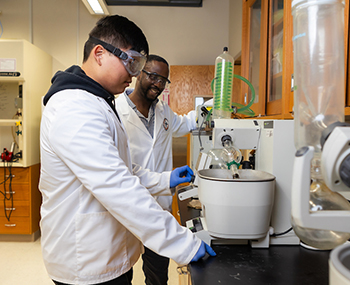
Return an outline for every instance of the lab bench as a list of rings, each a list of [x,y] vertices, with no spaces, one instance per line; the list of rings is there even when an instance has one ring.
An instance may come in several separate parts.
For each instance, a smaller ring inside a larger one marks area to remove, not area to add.
[[[328,260],[330,251],[318,251],[307,249],[298,245],[272,245],[268,248],[253,248],[249,245],[212,245],[217,255],[216,257],[206,257],[202,260],[189,265],[192,285],[235,284],[265,284],[291,285],[298,284],[319,285],[328,284]],[[182,201],[178,200],[179,212],[181,224],[185,226],[187,220],[200,216],[200,210],[187,207],[190,198]]]

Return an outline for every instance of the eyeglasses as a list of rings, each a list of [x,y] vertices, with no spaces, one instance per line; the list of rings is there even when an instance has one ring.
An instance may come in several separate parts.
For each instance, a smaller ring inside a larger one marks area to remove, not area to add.
[[[165,87],[167,83],[169,84],[171,83],[170,80],[165,77],[160,75],[156,73],[151,73],[143,69],[142,68],[142,72],[144,72],[149,80],[150,80],[155,83],[155,84],[160,83],[161,86]]]
[[[101,40],[94,37],[90,36],[88,40],[90,42],[95,44],[100,45],[105,49],[110,52],[114,55],[121,59],[123,64],[130,75],[134,76],[138,76],[143,68],[146,62],[147,58],[139,52],[132,50],[123,51],[116,47]]]

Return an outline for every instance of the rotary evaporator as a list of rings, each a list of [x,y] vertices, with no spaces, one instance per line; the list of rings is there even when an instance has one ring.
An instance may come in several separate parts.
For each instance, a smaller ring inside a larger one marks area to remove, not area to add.
[[[350,129],[348,124],[344,123],[344,104],[345,100],[344,77],[344,1],[338,0],[292,0],[293,28],[294,68],[295,89],[294,94],[295,128],[295,144],[297,151],[295,155],[292,188],[292,221],[295,232],[299,237],[303,246],[310,249],[323,250],[331,250],[329,265],[329,278],[330,284],[350,284],[350,247],[348,241],[350,237],[350,205],[348,200],[350,187]]]
[[[215,77],[212,82],[213,100],[213,105],[211,109],[201,108],[202,114],[202,123],[198,125],[200,129],[204,126],[212,131],[209,151],[201,151],[195,167],[195,178],[192,184],[178,190],[178,197],[180,201],[198,198],[201,205],[201,216],[185,223],[200,238],[208,243],[250,244],[254,247],[266,248],[273,244],[299,244],[299,240],[293,232],[291,224],[291,210],[290,206],[292,169],[295,150],[294,145],[294,124],[292,120],[272,120],[236,119],[230,118],[237,114],[252,116],[256,115],[249,107],[254,103],[255,95],[254,88],[248,80],[233,73],[234,60],[225,47],[223,53],[216,58],[215,65]],[[247,106],[232,102],[232,92],[233,78],[239,78],[250,86],[252,97]],[[241,154],[245,150],[245,157]]]

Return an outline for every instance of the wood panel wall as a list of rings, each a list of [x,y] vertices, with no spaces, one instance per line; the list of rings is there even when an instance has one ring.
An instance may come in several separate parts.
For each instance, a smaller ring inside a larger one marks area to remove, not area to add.
[[[175,65],[170,67],[170,77],[171,83],[169,88],[170,90],[170,94],[169,105],[173,111],[180,115],[185,114],[194,109],[194,97],[197,95],[213,95],[210,86],[212,81],[214,77],[215,65]]]

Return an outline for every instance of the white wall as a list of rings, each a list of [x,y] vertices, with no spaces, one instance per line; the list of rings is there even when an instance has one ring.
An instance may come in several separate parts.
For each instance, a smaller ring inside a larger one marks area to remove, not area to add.
[[[210,65],[215,63],[215,58],[221,53],[224,46],[229,46],[231,55],[235,56],[240,50],[241,40],[241,14],[242,0],[203,0],[203,7],[197,8],[171,7],[121,6],[109,6],[110,14],[119,14],[127,17],[141,27],[149,42],[150,52],[158,54],[166,58],[171,65]],[[53,56],[53,73],[60,69],[64,69],[73,64],[81,64],[83,47],[89,32],[93,27],[99,17],[90,15],[81,0],[0,0],[0,18],[3,28],[2,39],[9,38],[26,39]]]
[[[230,0],[229,28],[228,30],[229,34],[229,53],[234,57],[238,54],[239,54],[241,50],[242,40],[242,4],[244,0],[243,1],[239,0]]]

